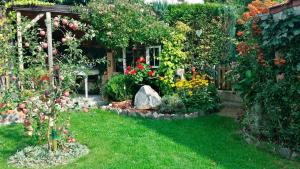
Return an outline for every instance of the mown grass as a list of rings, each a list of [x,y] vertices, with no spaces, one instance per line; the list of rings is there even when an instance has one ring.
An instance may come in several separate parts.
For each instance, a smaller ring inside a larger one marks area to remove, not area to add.
[[[175,121],[135,118],[120,116],[110,112],[102,111],[97,110],[89,113],[74,113],[72,116],[72,126],[77,136],[77,140],[81,143],[87,145],[90,149],[90,153],[86,156],[70,164],[55,168],[64,169],[95,169],[108,168],[125,169],[134,168],[138,169],[153,168],[158,169],[162,168],[187,169],[193,168],[198,169],[300,169],[300,163],[296,161],[290,161],[256,148],[255,146],[246,144],[241,138],[238,133],[238,127],[232,119],[213,115],[190,120],[175,120]],[[7,160],[9,156],[26,146],[32,144],[31,140],[23,135],[23,130],[21,125],[16,126],[0,127],[0,169],[14,168],[7,165]]]

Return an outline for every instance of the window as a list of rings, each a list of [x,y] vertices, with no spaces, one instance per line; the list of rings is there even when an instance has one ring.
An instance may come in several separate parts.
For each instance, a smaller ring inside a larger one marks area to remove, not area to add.
[[[161,46],[149,46],[151,47],[147,47],[146,50],[146,63],[150,65],[154,68],[158,68],[159,66],[159,59],[158,59],[161,52]]]

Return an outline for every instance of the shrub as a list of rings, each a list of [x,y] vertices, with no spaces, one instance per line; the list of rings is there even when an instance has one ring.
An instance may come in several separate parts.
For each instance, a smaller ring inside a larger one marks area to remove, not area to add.
[[[164,47],[162,52],[160,56],[159,57],[160,63],[159,72],[162,76],[161,81],[162,81],[161,86],[163,92],[167,94],[171,93],[172,90],[174,85],[174,75],[177,69],[184,68],[185,68],[187,59],[188,59],[189,53],[184,51],[185,44],[186,38],[187,33],[191,30],[190,27],[185,24],[181,22],[176,22],[176,31],[172,32],[170,37],[168,38],[170,39],[164,39],[163,42]]]
[[[158,109],[159,112],[162,113],[168,114],[179,113],[184,113],[186,112],[186,108],[183,102],[180,97],[179,97],[175,95],[166,95],[162,98],[162,102]]]
[[[134,88],[135,84],[134,83],[131,79],[126,76],[121,74],[122,75],[116,75],[112,77],[111,78],[106,84],[104,87],[104,96],[111,100],[116,101],[123,101],[128,99],[132,99],[135,92]]]
[[[215,86],[209,83],[209,80],[205,80],[205,76],[198,76],[194,79],[190,80],[182,80],[178,81],[175,85],[177,90],[176,91],[189,111],[202,111],[206,113],[209,113],[217,111],[219,106],[219,99],[217,95],[217,91]]]

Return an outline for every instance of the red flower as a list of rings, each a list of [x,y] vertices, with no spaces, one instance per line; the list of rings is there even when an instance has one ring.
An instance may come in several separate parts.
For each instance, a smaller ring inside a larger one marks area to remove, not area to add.
[[[127,70],[131,70],[131,66],[129,66],[128,65]]]
[[[130,74],[133,75],[136,73],[136,69],[135,69],[131,71]]]
[[[129,72],[129,71],[128,69],[124,71],[124,72],[126,76]]]
[[[145,69],[144,68],[144,66],[140,64],[138,64],[137,67],[141,70]]]
[[[149,71],[148,74],[149,76],[153,76],[154,72],[153,71]]]
[[[149,68],[152,69],[152,66],[150,65],[149,64]]]

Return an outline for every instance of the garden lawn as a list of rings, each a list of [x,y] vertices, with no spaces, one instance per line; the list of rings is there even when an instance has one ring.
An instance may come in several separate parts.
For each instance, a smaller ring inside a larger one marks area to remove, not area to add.
[[[137,118],[116,115],[115,113],[97,110],[89,113],[74,113],[72,116],[72,128],[76,133],[78,142],[87,145],[90,149],[90,153],[86,156],[68,165],[61,166],[55,168],[85,169],[118,168],[118,169],[135,168],[139,169],[150,168],[183,168],[187,169],[191,168],[204,169],[216,168],[217,169],[300,169],[300,163],[296,161],[289,161],[276,156],[247,144],[242,140],[238,133],[238,125],[231,119],[214,115],[192,119],[169,121],[171,120],[157,120]],[[18,150],[33,142],[23,135],[23,130],[21,125],[16,126],[0,127],[0,169],[13,168],[7,166],[7,158]]]

